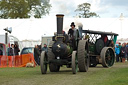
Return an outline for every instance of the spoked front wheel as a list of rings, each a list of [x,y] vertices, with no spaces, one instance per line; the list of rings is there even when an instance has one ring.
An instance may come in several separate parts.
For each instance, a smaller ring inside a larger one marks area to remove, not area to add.
[[[115,59],[115,54],[113,48],[109,47],[104,47],[102,50],[100,55],[102,60],[102,66],[105,67],[109,67],[113,66]]]

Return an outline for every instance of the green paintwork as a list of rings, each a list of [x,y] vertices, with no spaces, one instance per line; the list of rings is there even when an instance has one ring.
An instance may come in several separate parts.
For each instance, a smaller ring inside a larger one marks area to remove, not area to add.
[[[71,48],[68,44],[67,46],[68,52],[67,50],[69,56],[70,55],[71,55],[73,51],[72,46]]]
[[[89,45],[89,51],[92,53],[96,52],[95,51],[95,45]]]

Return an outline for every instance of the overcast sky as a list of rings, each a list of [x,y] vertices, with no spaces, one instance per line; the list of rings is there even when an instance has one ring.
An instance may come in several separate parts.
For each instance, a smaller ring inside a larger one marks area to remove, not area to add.
[[[119,17],[122,12],[124,16],[127,17],[128,17],[128,0],[67,0],[69,1],[65,0],[50,0],[50,2],[52,6],[51,10],[49,15],[52,16],[56,15],[58,13],[62,13],[66,15],[66,17],[72,17],[77,15],[79,13],[75,12],[75,9],[77,9],[77,7],[79,4],[86,3],[86,2],[91,4],[91,10],[89,11],[95,12],[102,18],[115,18]]]

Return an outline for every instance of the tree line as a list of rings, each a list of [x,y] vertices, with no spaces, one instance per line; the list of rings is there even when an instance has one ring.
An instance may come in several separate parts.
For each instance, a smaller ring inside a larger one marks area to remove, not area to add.
[[[49,14],[50,9],[52,6],[49,2],[51,1],[49,0],[0,0],[0,18],[3,19],[10,19],[25,18],[29,18],[33,16],[33,17],[37,18],[41,18],[41,17],[46,15]],[[90,12],[90,10],[91,4],[89,3],[81,3],[83,4],[79,4],[76,10],[75,11],[75,12],[79,12],[79,18],[86,18],[95,17],[99,17],[99,15],[98,15],[94,12]]]

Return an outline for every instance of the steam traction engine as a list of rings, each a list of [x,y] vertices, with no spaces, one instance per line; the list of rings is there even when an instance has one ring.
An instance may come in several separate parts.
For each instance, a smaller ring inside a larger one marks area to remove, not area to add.
[[[47,70],[47,64],[49,64],[49,68],[51,72],[58,72],[60,68],[62,65],[66,65],[67,67],[71,67],[72,69],[73,74],[77,74],[76,73],[79,66],[79,71],[82,72],[86,72],[88,71],[89,63],[89,56],[87,55],[88,53],[88,45],[87,40],[80,40],[79,35],[79,31],[77,31],[76,39],[75,40],[77,49],[75,50],[73,50],[73,46],[72,48],[71,43],[69,39],[68,35],[66,35],[62,33],[63,29],[63,16],[65,15],[56,15],[57,17],[57,35],[53,36],[53,41],[51,41],[48,47],[48,52],[47,54],[44,50],[41,54],[40,62],[41,68],[41,72],[42,74],[46,74]]]
[[[47,54],[44,50],[41,54],[40,62],[41,68],[41,72],[42,74],[46,74],[47,70],[47,64],[49,64],[49,68],[51,72],[58,72],[60,68],[62,65],[66,65],[67,67],[71,67],[72,69],[73,74],[77,74],[76,73],[79,67],[79,71],[82,72],[87,72],[89,67],[94,67],[98,65],[96,64],[102,64],[103,67],[109,67],[113,66],[115,60],[115,56],[114,45],[117,39],[118,34],[110,32],[104,32],[88,30],[82,30],[82,28],[80,25],[78,28],[75,39],[76,44],[76,48],[75,51],[71,44],[71,40],[69,39],[68,35],[66,35],[62,33],[63,29],[63,16],[65,15],[56,15],[57,17],[57,35],[53,36],[53,40],[50,43],[48,47],[48,51]]]

